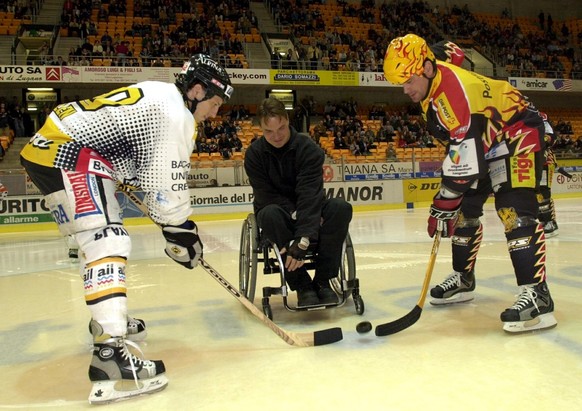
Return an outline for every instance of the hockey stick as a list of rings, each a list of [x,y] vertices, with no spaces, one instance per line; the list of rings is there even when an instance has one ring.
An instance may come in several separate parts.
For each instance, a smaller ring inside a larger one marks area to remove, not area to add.
[[[247,299],[217,271],[202,258],[199,261],[200,266],[209,274],[255,316],[260,320],[276,334],[288,344],[301,347],[306,347],[324,345],[334,343],[343,339],[342,329],[338,327],[331,328],[313,332],[297,333],[284,330],[267,317],[263,312]],[[147,208],[143,203],[128,186],[119,184],[118,187],[136,206],[141,211],[148,216]]]
[[[435,235],[428,266],[426,272],[420,296],[416,306],[406,315],[394,321],[378,325],[375,329],[375,336],[385,336],[397,333],[413,325],[420,318],[428,290],[439,247],[442,232],[438,231]]]
[[[560,174],[561,174],[567,178],[573,179],[573,175],[566,171],[563,167],[560,167],[555,170]]]

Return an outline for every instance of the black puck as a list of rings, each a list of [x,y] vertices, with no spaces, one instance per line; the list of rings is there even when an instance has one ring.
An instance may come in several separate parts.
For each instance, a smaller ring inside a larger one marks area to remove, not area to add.
[[[356,331],[361,334],[367,333],[371,331],[372,329],[372,324],[368,321],[365,321],[358,323],[356,327]]]

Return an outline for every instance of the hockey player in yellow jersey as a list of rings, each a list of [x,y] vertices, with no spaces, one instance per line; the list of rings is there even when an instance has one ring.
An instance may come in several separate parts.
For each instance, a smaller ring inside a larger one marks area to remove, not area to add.
[[[520,291],[514,304],[501,313],[504,331],[521,332],[554,327],[557,323],[553,315],[554,305],[546,281],[546,250],[543,226],[537,221],[538,203],[536,196],[542,172],[544,145],[544,122],[538,111],[520,92],[505,81],[492,79],[436,59],[425,40],[413,33],[393,40],[386,51],[383,68],[386,79],[394,84],[402,85],[404,93],[414,102],[420,103],[432,135],[448,142],[448,151],[443,163],[440,189],[433,200],[428,221],[428,233],[432,238],[438,229],[444,237],[451,237],[453,260],[453,274],[431,290],[432,304],[450,304],[472,300],[475,287],[475,267],[484,229],[480,221],[484,204],[490,194],[494,194],[497,213],[504,226],[508,249]]]
[[[545,161],[542,168],[542,175],[537,196],[539,208],[538,219],[543,225],[546,238],[553,237],[558,234],[558,227],[554,202],[551,193],[552,180],[557,164],[556,158],[552,148],[555,143],[556,138],[553,127],[546,113],[540,111],[540,115],[544,121],[545,136],[544,134],[545,150],[544,155]],[[436,59],[453,64],[460,67],[464,60],[465,54],[463,50],[457,45],[450,41],[441,41],[430,46],[431,51],[434,53]]]
[[[163,362],[142,359],[128,351],[132,335],[143,331],[145,324],[139,321],[137,332],[127,312],[126,265],[131,249],[131,241],[121,219],[121,210],[115,195],[118,182],[138,188],[145,193],[144,202],[152,220],[160,226],[167,243],[165,251],[168,256],[189,269],[195,268],[203,252],[196,224],[190,219],[191,209],[187,179],[197,132],[197,124],[216,115],[220,106],[230,98],[233,91],[228,74],[217,62],[203,54],[196,54],[184,64],[175,84],[148,81],[120,88],[94,98],[62,104],[54,109],[47,120],[21,152],[21,162],[35,185],[41,190],[62,235],[73,235],[79,246],[85,300],[91,314],[90,328],[95,345],[88,375],[93,384],[89,399],[90,403],[104,403],[161,390],[168,384]],[[120,381],[129,381],[134,387],[124,390],[115,389]]]

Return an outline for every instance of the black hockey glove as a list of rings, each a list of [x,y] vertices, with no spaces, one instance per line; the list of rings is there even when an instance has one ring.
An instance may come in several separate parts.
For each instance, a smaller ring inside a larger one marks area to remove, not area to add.
[[[168,256],[180,264],[189,269],[195,268],[198,263],[198,259],[203,257],[203,245],[199,237],[196,224],[192,220],[188,220],[179,226],[162,226],[162,232],[167,242],[165,252]]]
[[[309,239],[305,237],[301,238],[298,238],[292,241],[287,252],[287,255],[298,261],[302,261],[305,257],[309,243]]]

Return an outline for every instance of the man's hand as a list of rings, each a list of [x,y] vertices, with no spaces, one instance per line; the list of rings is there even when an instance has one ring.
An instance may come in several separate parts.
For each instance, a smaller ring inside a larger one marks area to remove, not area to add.
[[[430,208],[430,215],[428,221],[427,231],[430,237],[433,238],[437,230],[440,231],[443,238],[450,237],[454,232],[454,227],[458,217],[458,213],[463,196],[452,199],[440,198],[440,194],[438,194],[433,198],[433,203]]]
[[[298,238],[292,241],[287,251],[286,256],[285,267],[287,271],[294,271],[304,265],[304,260],[309,244],[309,239],[305,237],[301,237],[303,238]]]
[[[167,242],[165,251],[168,256],[180,264],[187,268],[192,269],[196,267],[199,259],[203,256],[203,246],[198,234],[197,226],[193,221],[189,220],[179,226],[166,226],[162,227],[162,232]]]

